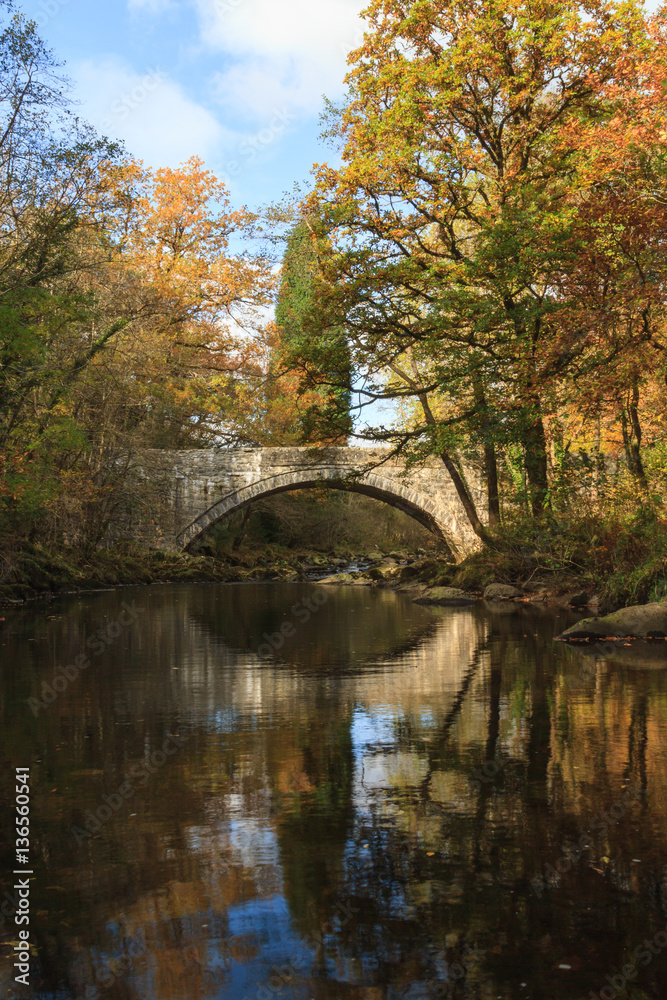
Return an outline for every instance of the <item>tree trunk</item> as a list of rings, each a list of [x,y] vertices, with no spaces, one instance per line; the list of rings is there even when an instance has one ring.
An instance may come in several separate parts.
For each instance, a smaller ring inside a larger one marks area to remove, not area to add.
[[[444,449],[440,454],[440,458],[447,469],[470,524],[474,532],[486,546],[493,548],[498,548],[498,544],[480,518],[473,499],[457,467],[453,457]],[[409,350],[414,378],[412,378],[395,365],[389,365],[403,380],[413,388],[420,401],[427,426],[437,426],[437,421],[431,409],[427,394],[419,391],[419,384],[420,378],[418,370]]]
[[[621,409],[621,423],[625,454],[628,468],[643,491],[648,491],[648,485],[641,455],[641,449],[642,431],[638,413],[639,391],[636,381],[631,394],[628,399],[627,404]]]
[[[526,426],[523,436],[523,442],[525,454],[525,465],[529,491],[531,511],[534,517],[540,517],[544,511],[548,494],[548,473],[547,444],[542,417],[538,415]]]
[[[244,509],[240,525],[232,545],[232,552],[236,552],[239,548],[245,536],[246,530],[252,511],[252,505],[248,504]]]
[[[628,468],[629,471],[634,474],[635,472],[633,460],[633,456],[630,444],[630,437],[627,412],[625,406],[623,406],[621,412],[621,424],[625,455]]]
[[[479,517],[474,501],[459,471],[453,457],[444,449],[439,456],[449,473],[458,496],[474,532],[488,547],[497,548],[497,543]],[[427,424],[432,426],[437,423],[431,409],[426,394],[420,394],[419,397]]]
[[[599,412],[596,417],[595,425],[594,444],[594,470],[593,474],[594,492],[595,499],[598,500],[600,496],[600,492],[602,473],[602,464],[601,441],[602,437],[601,430],[601,417]]]
[[[630,449],[633,460],[633,469],[638,482],[643,491],[648,491],[648,484],[641,454],[641,449],[642,433],[638,410],[639,402],[639,388],[638,381],[636,378],[633,383],[632,392],[629,401],[628,410],[633,434],[630,441]]]
[[[475,402],[481,407],[484,418],[484,463],[488,502],[488,520],[489,528],[497,527],[500,522],[500,507],[498,471],[495,445],[489,436],[488,419],[488,406],[483,385],[479,380],[474,382]]]
[[[451,455],[446,451],[442,451],[440,457],[449,473],[459,498],[474,532],[487,546],[497,549],[497,544],[486,527],[480,519],[473,500],[463,479]]]
[[[492,442],[485,444],[485,472],[488,495],[488,515],[489,527],[493,528],[498,526],[500,522],[500,504],[497,459],[495,446]]]

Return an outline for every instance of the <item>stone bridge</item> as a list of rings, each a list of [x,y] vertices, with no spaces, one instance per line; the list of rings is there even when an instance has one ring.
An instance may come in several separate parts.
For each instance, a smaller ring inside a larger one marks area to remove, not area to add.
[[[402,461],[388,458],[388,451],[382,449],[281,447],[277,448],[217,449],[180,451],[152,450],[141,454],[136,472],[140,479],[153,483],[159,495],[152,532],[159,547],[195,551],[209,529],[220,521],[256,500],[284,492],[325,486],[365,494],[402,510],[447,542],[455,558],[459,560],[479,547],[448,474],[442,463],[436,459],[407,471]],[[466,468],[465,473],[469,488],[481,512],[486,504],[479,472]],[[131,533],[146,538],[146,525],[137,524]]]

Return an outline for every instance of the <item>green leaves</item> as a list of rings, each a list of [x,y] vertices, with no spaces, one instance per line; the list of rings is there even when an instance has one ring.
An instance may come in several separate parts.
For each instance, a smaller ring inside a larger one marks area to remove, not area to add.
[[[401,448],[407,440],[461,446],[520,443],[536,512],[547,499],[547,442],[541,419],[574,396],[581,373],[609,373],[620,355],[631,355],[640,337],[656,337],[656,290],[664,256],[663,223],[649,205],[662,183],[641,162],[657,164],[666,107],[655,102],[664,73],[666,46],[659,20],[649,25],[639,4],[594,0],[584,8],[567,0],[495,0],[491,1],[373,0],[366,13],[371,26],[363,44],[351,57],[348,98],[337,118],[343,166],[318,170],[316,190],[305,206],[317,234],[318,304],[330,324],[346,327],[356,370],[364,375],[370,395],[415,399],[408,423],[389,436]],[[396,362],[412,351],[418,367],[412,382],[396,380]],[[443,440],[418,418],[424,394],[444,431]],[[486,402],[483,433],[474,396],[481,385]]]
[[[351,359],[344,328],[327,326],[316,292],[319,270],[314,233],[308,219],[304,217],[288,235],[275,320],[282,333],[279,367],[300,377],[301,394],[311,394],[301,419],[301,433],[305,441],[345,441],[352,428],[350,413],[351,393]]]

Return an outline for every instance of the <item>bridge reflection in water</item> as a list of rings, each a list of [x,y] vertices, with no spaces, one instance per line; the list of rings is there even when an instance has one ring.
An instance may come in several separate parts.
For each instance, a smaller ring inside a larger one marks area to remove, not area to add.
[[[663,874],[667,857],[666,696],[663,672],[632,669],[586,658],[551,641],[564,621],[516,606],[511,615],[476,609],[427,610],[387,591],[335,588],[313,602],[325,589],[300,584],[150,588],[136,592],[143,624],[125,635],[26,732],[20,703],[52,669],[48,649],[73,654],[91,623],[113,619],[123,593],[65,602],[35,632],[34,611],[9,619],[5,638],[13,656],[2,714],[10,746],[38,738],[42,750],[33,775],[41,841],[49,850],[38,877],[41,915],[34,917],[43,980],[36,997],[84,997],[102,968],[115,970],[103,993],[113,1000],[192,998],[486,997],[578,997],[601,989],[623,955],[666,924]],[[78,847],[69,829],[118,787],[129,770],[174,732],[188,736],[186,744],[93,839]],[[664,954],[656,954],[640,983],[646,997],[663,996],[667,978]],[[591,845],[578,859],[565,853],[584,834]],[[602,827],[599,818],[623,801],[623,807]],[[277,638],[285,622],[294,626],[282,645]]]

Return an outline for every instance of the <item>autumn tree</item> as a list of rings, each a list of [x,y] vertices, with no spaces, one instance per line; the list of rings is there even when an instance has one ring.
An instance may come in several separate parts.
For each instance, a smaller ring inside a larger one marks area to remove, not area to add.
[[[305,376],[300,387],[301,400],[308,394],[310,399],[299,422],[304,440],[345,440],[353,427],[350,415],[352,378],[350,354],[343,327],[316,329],[317,319],[314,292],[314,277],[318,267],[314,235],[307,218],[303,218],[292,227],[286,239],[276,311],[276,322],[281,334],[281,346],[278,369],[284,373],[296,370]]]
[[[363,45],[350,56],[349,91],[343,106],[330,112],[328,135],[342,146],[341,168],[320,167],[307,210],[319,225],[317,307],[327,323],[345,325],[355,369],[365,373],[369,398],[413,398],[422,406],[422,421],[401,435],[388,429],[384,435],[398,446],[419,445],[422,451],[442,455],[477,532],[484,537],[484,525],[458,472],[454,454],[462,434],[474,434],[484,445],[508,437],[522,444],[533,513],[539,516],[548,498],[547,447],[544,418],[557,404],[559,390],[587,350],[590,368],[608,366],[632,342],[616,324],[614,337],[591,336],[591,323],[574,299],[581,257],[590,239],[590,227],[580,224],[580,209],[589,197],[597,200],[600,177],[590,177],[582,147],[589,129],[599,136],[615,124],[643,85],[646,67],[662,51],[638,4],[595,0],[583,7],[567,2],[496,0],[492,3],[373,0],[365,12],[370,27]],[[432,405],[436,397],[450,400],[445,408]],[[604,176],[616,173],[616,163],[607,163]],[[492,457],[487,448],[487,473],[493,475]]]
[[[123,309],[133,325],[135,359],[142,366],[133,373],[141,380],[161,421],[171,426],[170,437],[174,442],[184,435],[190,442],[209,443],[234,440],[237,417],[235,390],[239,380],[262,375],[268,345],[262,331],[266,323],[258,311],[270,304],[274,285],[270,260],[260,252],[231,252],[231,237],[251,243],[256,217],[245,209],[232,209],[226,187],[194,157],[180,168],[151,171],[132,161],[110,171],[107,181],[118,209],[113,216],[101,214],[98,226],[114,240],[117,250],[109,276],[113,283],[106,293],[110,306]]]
[[[93,319],[91,299],[76,286],[79,278],[109,258],[109,247],[91,238],[84,220],[91,198],[99,198],[98,178],[101,165],[119,156],[119,146],[98,137],[72,114],[57,62],[37,34],[35,24],[14,11],[12,3],[3,3],[0,12],[4,21],[0,34],[0,511],[22,529],[51,494],[53,485],[48,466],[35,461],[37,450],[48,459],[53,453],[53,442],[45,439],[43,419],[45,408],[55,412],[63,386],[75,378],[119,327],[99,329],[85,342],[70,330]],[[74,442],[77,436],[67,418],[60,414],[56,437]]]
[[[101,170],[101,199],[90,206],[90,227],[113,251],[106,266],[93,269],[80,281],[81,291],[95,303],[95,321],[105,328],[122,327],[72,380],[61,381],[56,413],[52,404],[42,418],[46,428],[63,414],[75,424],[84,446],[59,450],[59,472],[67,479],[85,463],[101,491],[101,501],[90,507],[97,542],[111,522],[141,499],[128,494],[128,478],[136,450],[147,447],[192,447],[248,443],[246,421],[254,390],[266,378],[267,346],[257,309],[268,305],[273,285],[269,262],[260,255],[233,254],[228,246],[233,235],[250,233],[255,220],[250,212],[232,209],[225,187],[195,158],[178,169],[152,171],[130,160]],[[90,337],[89,328],[69,324],[69,335]]]
[[[37,35],[34,23],[15,13],[0,35],[0,309],[3,315],[0,336],[0,448],[4,445],[16,422],[20,420],[32,392],[48,383],[54,384],[52,368],[44,363],[49,347],[55,342],[67,318],[85,313],[87,302],[66,288],[68,279],[91,268],[93,260],[108,260],[107,248],[82,245],[82,213],[86,213],[90,198],[100,195],[96,185],[100,165],[118,156],[119,146],[101,139],[69,113],[57,63]],[[92,342],[86,350],[93,355],[99,344]],[[11,4],[4,3],[5,12],[11,11]]]
[[[628,468],[645,494],[649,488],[642,453],[642,418],[651,427],[654,442],[657,429],[655,419],[661,408],[659,401],[667,375],[667,302],[665,296],[667,229],[667,134],[664,130],[667,86],[667,41],[664,9],[648,21],[644,51],[630,52],[619,62],[617,74],[599,88],[600,96],[614,112],[612,116],[570,120],[563,130],[562,145],[576,147],[578,189],[570,199],[576,210],[572,225],[578,251],[571,267],[561,267],[557,283],[558,296],[568,307],[561,310],[552,341],[552,356],[567,353],[569,379],[563,381],[561,392],[568,406],[581,413],[616,422]]]
[[[65,82],[58,76],[58,65],[38,37],[34,24],[16,14],[5,26],[0,38],[0,525],[3,534],[97,543],[120,505],[132,505],[128,475],[137,447],[247,442],[244,424],[253,387],[265,377],[269,357],[259,309],[270,305],[273,287],[270,263],[261,252],[232,252],[230,240],[240,235],[252,246],[254,216],[245,209],[233,210],[225,187],[195,158],[176,170],[153,171],[123,157],[120,146],[101,138],[72,115]]]

